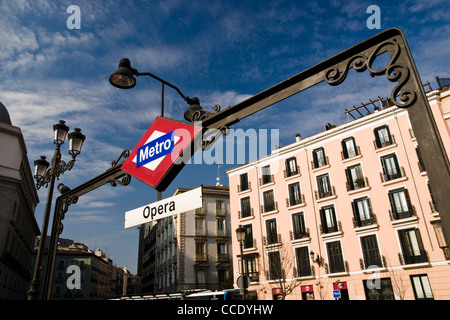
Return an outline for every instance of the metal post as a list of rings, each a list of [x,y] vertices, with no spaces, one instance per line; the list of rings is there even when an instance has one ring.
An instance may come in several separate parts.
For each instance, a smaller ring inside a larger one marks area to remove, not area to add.
[[[34,273],[33,277],[28,294],[28,300],[37,300],[40,294],[41,275],[42,275],[44,253],[47,236],[48,226],[53,194],[54,190],[55,178],[55,168],[61,156],[59,147],[58,145],[54,152],[51,167],[49,172],[50,174],[49,186],[44,214],[43,222],[41,232],[41,236],[38,250],[35,265]]]

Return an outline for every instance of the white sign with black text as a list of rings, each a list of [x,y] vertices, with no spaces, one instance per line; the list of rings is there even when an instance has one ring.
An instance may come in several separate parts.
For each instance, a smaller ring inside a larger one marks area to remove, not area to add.
[[[125,228],[129,228],[138,225],[152,221],[157,220],[176,214],[202,207],[202,188],[198,186],[198,188],[185,192],[175,196],[152,203],[130,211],[125,212]]]

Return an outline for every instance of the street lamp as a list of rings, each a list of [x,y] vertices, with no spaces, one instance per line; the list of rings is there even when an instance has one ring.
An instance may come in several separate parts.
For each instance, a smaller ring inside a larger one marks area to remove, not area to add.
[[[245,295],[247,287],[248,289],[248,284],[249,282],[244,270],[244,262],[243,247],[245,239],[246,231],[246,230],[242,225],[238,225],[240,226],[235,230],[237,239],[240,245],[241,265],[241,274],[239,278],[238,279],[237,283],[240,289],[241,289],[240,292],[243,298],[244,301],[245,299]]]
[[[53,126],[54,133],[54,137],[53,141],[56,146],[51,164],[47,161],[45,156],[41,156],[41,158],[34,161],[35,168],[34,173],[34,177],[36,180],[36,188],[39,189],[43,186],[48,187],[48,192],[41,232],[41,236],[35,266],[34,274],[28,294],[28,299],[33,300],[37,299],[40,292],[40,287],[43,257],[43,253],[45,246],[49,219],[55,182],[55,178],[59,180],[59,176],[68,170],[72,169],[74,165],[76,157],[80,152],[86,136],[82,134],[80,128],[75,128],[74,132],[68,134],[69,145],[69,153],[73,158],[67,163],[61,159],[61,154],[60,147],[65,141],[69,129],[64,120],[61,120]],[[65,189],[60,186],[57,188],[60,192]]]
[[[315,263],[317,263],[320,268],[322,265],[322,258],[318,255],[320,254],[317,254],[316,258],[314,258],[315,254],[312,250],[310,253],[311,260]]]
[[[119,63],[118,68],[110,75],[109,80],[110,84],[117,88],[124,89],[129,89],[133,88],[136,84],[136,78],[133,76],[142,76],[146,75],[151,77],[161,82],[161,116],[164,117],[164,85],[168,85],[177,91],[180,96],[191,106],[194,106],[195,109],[199,108],[199,101],[197,97],[192,98],[186,97],[177,87],[170,83],[148,72],[141,73],[137,70],[131,67],[131,61],[127,58],[122,58]]]

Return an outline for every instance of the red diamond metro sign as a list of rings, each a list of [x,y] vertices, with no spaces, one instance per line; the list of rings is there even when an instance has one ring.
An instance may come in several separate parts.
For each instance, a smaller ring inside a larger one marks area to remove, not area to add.
[[[193,125],[162,117],[157,117],[145,133],[122,166],[123,170],[138,179],[154,188],[158,191],[164,191],[167,187],[181,170],[194,153],[196,149],[195,144],[197,135],[201,132],[201,128]]]

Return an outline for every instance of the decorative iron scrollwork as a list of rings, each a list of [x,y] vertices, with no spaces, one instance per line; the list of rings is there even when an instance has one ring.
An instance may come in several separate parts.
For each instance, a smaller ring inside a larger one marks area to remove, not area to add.
[[[229,134],[229,128],[226,126],[222,126],[221,128],[217,129],[213,129],[206,131],[204,135],[203,136],[203,140],[201,140],[201,146],[199,146],[203,151],[208,150],[212,145],[220,136],[225,135],[225,136]],[[210,136],[212,137],[208,140],[204,138]]]
[[[407,88],[406,85],[410,78],[410,71],[408,67],[398,64],[398,57],[400,56],[401,48],[395,38],[391,41],[386,41],[378,45],[368,57],[363,54],[356,55],[347,60],[343,70],[340,70],[338,65],[331,67],[325,74],[325,80],[329,85],[336,86],[340,84],[346,79],[349,69],[352,68],[358,72],[362,72],[368,69],[372,76],[385,75],[390,82],[398,82],[391,93],[390,99],[397,107],[406,108],[412,105],[415,101],[417,97],[417,93]],[[387,51],[389,52],[390,60],[383,68],[376,70],[372,68],[373,64],[378,56]]]
[[[113,161],[112,160],[111,166],[113,167],[117,165],[120,161],[122,158],[127,159],[129,157],[130,153],[131,152],[127,149],[123,150],[121,154],[117,160]]]
[[[116,187],[118,183],[119,184],[123,186],[127,186],[131,181],[131,175],[127,174],[124,175],[124,176],[116,178],[114,178],[110,181],[110,185],[114,187]]]
[[[63,198],[59,204],[59,210],[57,211],[59,223],[57,224],[58,226],[57,232],[59,236],[63,231],[64,225],[63,227],[62,219],[63,221],[68,210],[70,205],[73,204],[77,203],[78,199],[78,195],[72,195],[67,197]]]
[[[214,111],[210,111],[202,108],[201,107],[194,109],[191,110],[190,114],[186,114],[191,122],[195,122],[202,121],[212,116],[221,110],[221,106],[217,104],[213,107]]]

